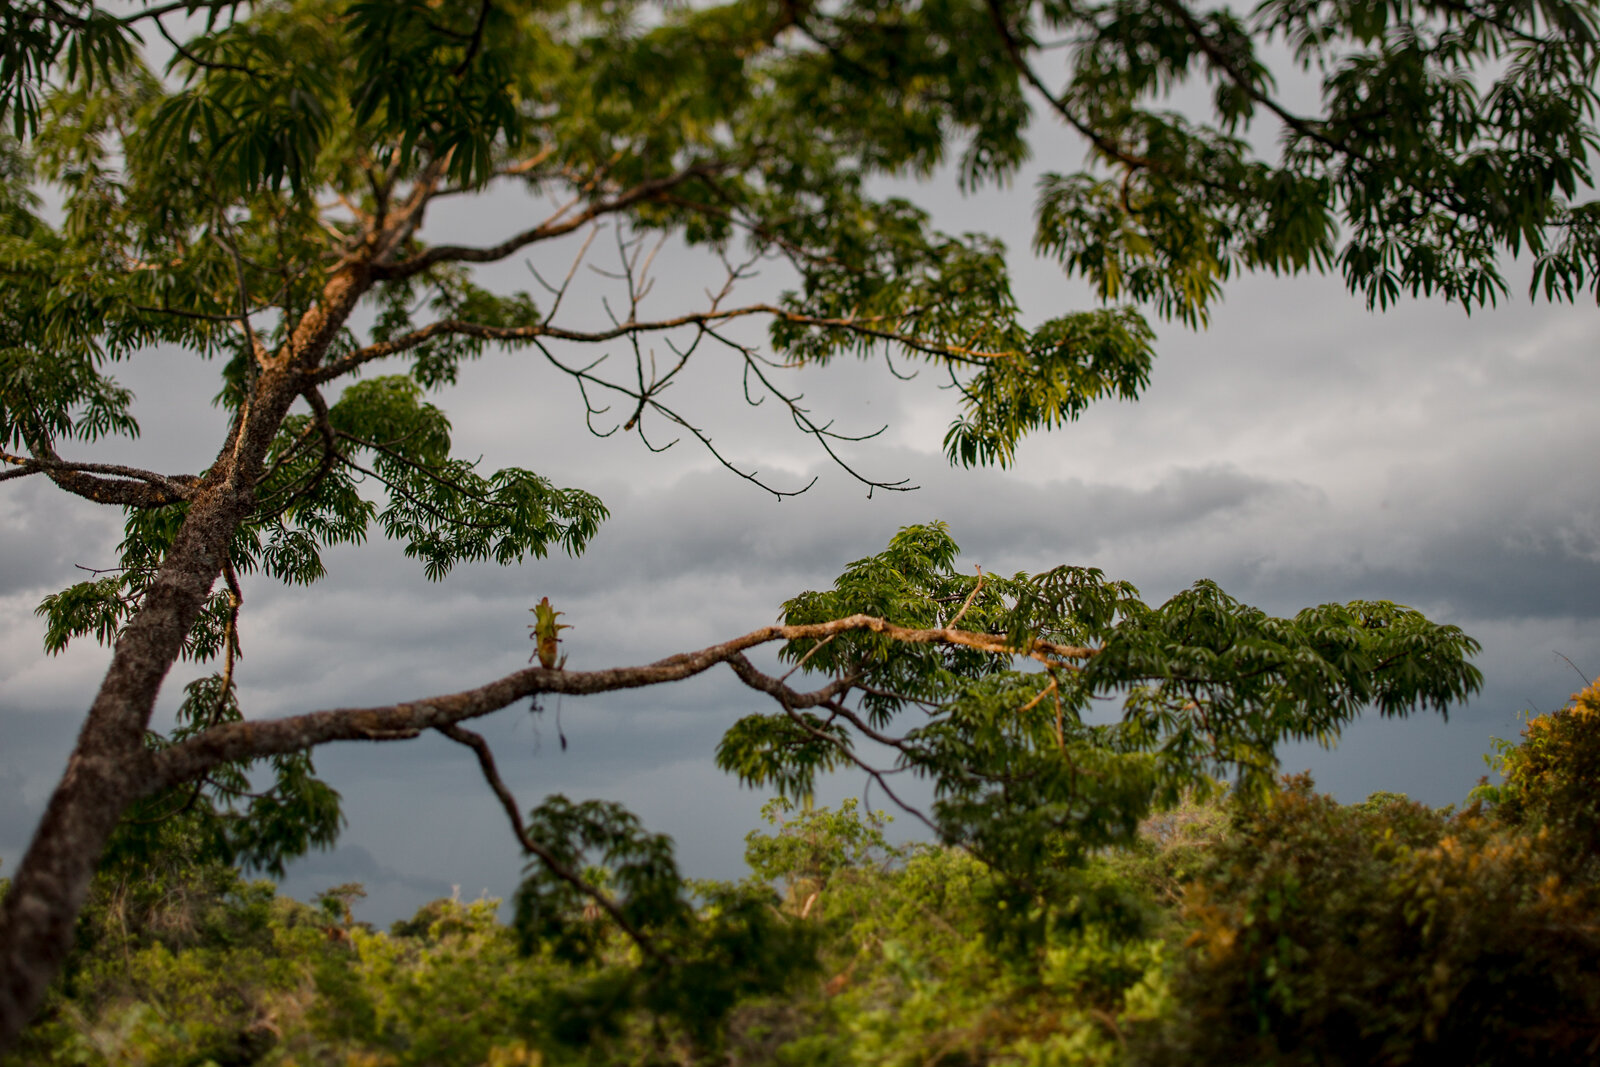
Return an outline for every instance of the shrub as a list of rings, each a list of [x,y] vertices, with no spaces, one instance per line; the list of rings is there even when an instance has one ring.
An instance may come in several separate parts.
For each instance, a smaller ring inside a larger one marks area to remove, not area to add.
[[[1198,879],[1186,891],[1183,913],[1192,930],[1172,983],[1176,1007],[1163,1022],[1138,1028],[1133,1059],[1146,1064],[1343,1064],[1581,1062],[1600,1042],[1600,983],[1592,965],[1600,946],[1594,886],[1569,879],[1548,834],[1525,833],[1473,808],[1453,817],[1392,795],[1350,808],[1313,792],[1309,777],[1292,778],[1270,801],[1236,809],[1233,833],[1211,847]]]
[[[1600,878],[1600,752],[1600,681],[1573,695],[1570,705],[1554,713],[1537,716],[1526,723],[1520,744],[1497,742],[1499,751],[1493,765],[1505,776],[1502,786],[1480,788],[1479,794],[1505,823],[1532,831],[1542,829],[1549,835],[1551,845],[1578,876],[1593,880]]]

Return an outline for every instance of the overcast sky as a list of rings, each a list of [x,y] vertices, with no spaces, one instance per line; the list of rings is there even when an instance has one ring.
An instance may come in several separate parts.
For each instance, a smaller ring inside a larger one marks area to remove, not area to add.
[[[454,418],[459,454],[525,467],[601,495],[613,514],[585,557],[461,569],[434,585],[392,545],[330,552],[330,578],[307,590],[246,579],[239,680],[245,709],[257,717],[415,697],[480,683],[526,664],[528,608],[546,594],[565,612],[571,667],[640,663],[770,623],[784,598],[820,586],[910,522],[946,519],[970,563],[1005,572],[1078,562],[1133,581],[1153,603],[1203,577],[1276,614],[1321,602],[1380,597],[1408,603],[1481,639],[1485,692],[1448,716],[1359,723],[1334,752],[1302,747],[1284,753],[1285,770],[1312,768],[1322,786],[1348,801],[1388,788],[1438,805],[1460,801],[1479,777],[1491,738],[1516,736],[1519,711],[1559,707],[1587,674],[1600,673],[1600,435],[1596,308],[1509,303],[1471,316],[1439,303],[1414,302],[1374,315],[1334,277],[1235,281],[1203,334],[1163,326],[1153,384],[1138,404],[1104,404],[1067,429],[1029,439],[1014,470],[953,471],[939,452],[954,406],[930,375],[901,383],[878,364],[842,363],[799,379],[811,409],[849,429],[889,429],[849,457],[875,477],[918,483],[917,492],[867,494],[817,452],[774,405],[746,408],[727,356],[710,352],[674,397],[732,458],[787,488],[821,477],[809,494],[780,502],[732,476],[690,441],[652,455],[634,439],[589,437],[575,390],[528,354],[492,354],[438,400]],[[710,757],[723,728],[759,704],[725,674],[647,692],[508,709],[483,726],[525,808],[552,792],[620,800],[678,840],[684,867],[695,876],[738,876],[742,843],[764,800],[716,772]],[[514,844],[468,753],[432,736],[403,744],[335,746],[317,756],[320,769],[344,795],[349,824],[337,850],[296,863],[285,888],[301,896],[349,879],[368,884],[365,918],[384,923],[441,894],[509,896],[518,873]],[[0,858],[12,868],[57,776],[108,655],[87,642],[54,659],[40,654],[39,599],[113,559],[121,518],[31,479],[0,486]],[[144,436],[103,456],[175,472],[201,469],[221,440],[214,365],[159,350],[115,372],[138,396]],[[999,231],[1012,247],[1019,296],[1033,320],[1088,306],[1087,292],[1026,252],[1032,178],[962,201],[942,182],[914,192],[949,229]],[[515,195],[435,214],[426,235],[434,241],[479,242],[527,216],[534,206]],[[646,313],[684,311],[721,280],[714,263],[669,247]],[[569,296],[580,318],[598,313],[598,280]],[[165,689],[163,720],[196,669],[182,665]],[[519,288],[531,285],[521,264],[486,276]],[[759,298],[783,282],[776,272],[745,290]],[[559,275],[570,247],[539,263]],[[832,794],[860,792],[860,781],[844,777]]]

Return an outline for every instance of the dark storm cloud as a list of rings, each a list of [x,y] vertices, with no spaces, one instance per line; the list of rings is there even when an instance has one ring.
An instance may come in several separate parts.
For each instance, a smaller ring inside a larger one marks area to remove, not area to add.
[[[888,424],[886,435],[845,453],[872,477],[922,484],[917,494],[873,494],[827,463],[774,402],[751,409],[719,354],[689,368],[672,398],[735,461],[788,489],[823,475],[813,492],[779,503],[719,467],[690,441],[653,456],[633,440],[590,437],[576,393],[530,354],[493,353],[463,369],[460,386],[435,399],[454,418],[457,453],[525,467],[601,494],[613,515],[582,560],[554,556],[515,568],[465,567],[434,584],[392,544],[330,550],[328,580],[302,590],[247,575],[239,678],[247,711],[260,716],[399,700],[476,685],[527,664],[529,607],[548,594],[576,628],[563,635],[574,668],[644,662],[770,623],[787,597],[828,584],[848,562],[880,550],[899,525],[944,518],[970,564],[1005,573],[1066,562],[1099,566],[1158,601],[1204,576],[1276,614],[1327,601],[1383,597],[1413,604],[1483,640],[1484,694],[1441,718],[1360,722],[1338,750],[1292,749],[1285,758],[1348,801],[1385,787],[1435,803],[1459,801],[1478,774],[1491,736],[1515,736],[1518,709],[1557,707],[1578,681],[1555,651],[1600,671],[1594,590],[1600,587],[1600,424],[1589,412],[1600,384],[1594,308],[1532,308],[1518,301],[1468,320],[1456,310],[1420,303],[1369,315],[1330,278],[1237,282],[1204,335],[1162,325],[1154,380],[1138,405],[1098,404],[1074,425],[1026,440],[1013,472],[950,470],[938,453],[953,397],[927,378],[900,383],[876,365],[845,362],[786,378],[814,412],[855,433]],[[653,828],[675,835],[690,873],[731,876],[762,799],[716,771],[710,758],[725,726],[762,703],[723,671],[658,690],[511,708],[480,724],[525,809],[550,792],[624,800]],[[338,852],[296,864],[287,885],[302,896],[347,879],[370,883],[363,917],[386,922],[459,884],[465,897],[509,894],[521,868],[504,819],[467,752],[436,737],[408,743],[335,745],[317,754],[318,767],[345,795],[350,824]],[[104,565],[120,535],[120,516],[73,500],[32,479],[0,486],[0,798],[0,851],[8,863],[58,772],[106,659],[92,644],[52,660],[39,656],[38,596],[80,577],[72,563]],[[142,438],[81,456],[178,471],[202,468],[222,439],[213,368],[175,353],[154,353],[117,369],[141,399]],[[1018,294],[1035,320],[1088,305],[1082,288],[1019,256]],[[981,213],[1025,249],[1030,196],[998,194],[934,209]],[[710,276],[666,251],[655,311],[695,307]],[[436,238],[492,238],[504,218],[494,212],[434,218]],[[170,716],[185,680],[212,668],[180,664],[165,690],[158,723]]]
[[[28,801],[24,791],[26,777],[13,768],[0,767],[0,858],[14,863],[19,856],[40,814],[36,806]],[[0,866],[0,874],[7,873],[4,866]]]
[[[638,581],[658,580],[661,576],[725,573],[734,568],[766,574],[834,575],[853,559],[881,550],[898,527],[916,522],[945,520],[968,553],[997,555],[991,566],[1046,554],[1084,553],[1138,530],[1160,528],[1177,531],[1273,495],[1297,492],[1227,468],[1177,469],[1148,489],[1089,483],[1078,479],[1033,484],[991,472],[951,472],[938,457],[885,449],[884,464],[924,483],[924,489],[857,507],[849,484],[835,476],[812,491],[817,496],[775,504],[753,496],[747,489],[716,472],[695,473],[679,481],[672,490],[623,505],[617,538],[596,545],[597,554]],[[821,466],[808,473],[837,474]]]

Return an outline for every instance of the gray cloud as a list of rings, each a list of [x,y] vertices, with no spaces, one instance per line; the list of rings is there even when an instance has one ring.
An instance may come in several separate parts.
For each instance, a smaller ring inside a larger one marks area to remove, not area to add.
[[[0,598],[21,594],[46,592],[91,577],[76,565],[98,568],[115,565],[114,547],[121,536],[121,522],[117,512],[65,494],[37,475],[0,491],[0,544],[7,546],[4,566],[0,568]]]
[[[1383,597],[1413,604],[1482,638],[1486,691],[1449,718],[1361,722],[1334,752],[1296,748],[1285,755],[1347,800],[1387,787],[1439,804],[1459,800],[1477,777],[1491,736],[1515,736],[1519,709],[1550,710],[1578,684],[1556,651],[1599,671],[1600,510],[1600,426],[1589,410],[1600,383],[1593,347],[1600,311],[1511,303],[1468,320],[1457,310],[1420,302],[1370,315],[1329,279],[1247,279],[1234,284],[1203,335],[1164,327],[1152,386],[1141,403],[1099,405],[1070,427],[1026,442],[1011,472],[949,470],[938,451],[954,402],[930,376],[899,383],[881,365],[844,362],[783,377],[812,410],[851,430],[890,429],[845,454],[874,477],[920,483],[917,494],[873,494],[828,466],[771,401],[751,409],[720,352],[688,370],[672,396],[733,460],[791,488],[823,475],[811,494],[778,503],[720,468],[689,440],[653,456],[632,440],[592,438],[570,385],[529,354],[489,354],[438,400],[454,417],[458,451],[493,465],[517,464],[601,494],[614,514],[583,560],[554,557],[515,568],[468,567],[433,585],[392,545],[330,551],[330,578],[311,589],[287,589],[247,576],[240,683],[251,714],[272,715],[451,691],[516,669],[528,660],[527,608],[547,594],[577,627],[565,636],[574,667],[643,662],[769,623],[786,597],[827,583],[850,561],[878,550],[900,524],[946,518],[970,562],[1003,572],[1071,562],[1099,566],[1158,601],[1202,576],[1275,613],[1325,601]],[[520,706],[482,724],[525,808],[549,792],[622,799],[679,840],[685,864],[695,874],[731,875],[762,799],[716,773],[709,760],[720,732],[756,700],[724,673],[653,691],[560,703],[562,752],[553,701],[536,717]],[[345,793],[350,825],[338,852],[296,865],[287,885],[302,895],[351,878],[372,883],[364,916],[385,922],[460,883],[464,895],[510,893],[521,867],[501,813],[465,752],[440,739],[333,747],[318,755],[319,768]],[[120,518],[29,480],[0,487],[0,847],[9,865],[51,785],[106,661],[92,645],[44,659],[33,609],[42,593],[80,578],[72,563],[104,565],[120,534]],[[211,368],[174,353],[155,353],[118,369],[140,397],[145,435],[91,457],[185,471],[204,466],[221,435]],[[976,216],[1025,249],[1030,197],[997,190],[973,202],[931,198],[955,229]],[[1084,289],[1019,254],[1018,297],[1035,319],[1088,305]],[[659,310],[699,298],[702,262],[667,251]],[[456,240],[486,235],[500,219],[449,209],[433,222]],[[162,722],[188,679],[209,668],[179,665],[162,699]]]

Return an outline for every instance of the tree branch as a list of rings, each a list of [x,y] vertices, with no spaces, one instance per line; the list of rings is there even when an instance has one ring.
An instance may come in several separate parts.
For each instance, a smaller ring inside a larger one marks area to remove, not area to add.
[[[1104,155],[1131,168],[1159,169],[1154,161],[1130,153],[1071,112],[1043,81],[1028,61],[1020,42],[1012,31],[1003,7],[1003,0],[987,0],[993,24],[1012,63],[1028,84],[1038,92],[1065,121]]]
[[[595,203],[577,215],[562,221],[550,220],[515,235],[496,245],[483,247],[445,245],[435,246],[399,263],[375,263],[372,270],[376,280],[398,280],[413,276],[441,263],[485,263],[499,261],[534,243],[571,233],[599,217],[616,213],[657,195],[700,175],[710,174],[727,167],[727,163],[704,163],[686,168],[666,177],[642,183],[611,199]]]
[[[480,8],[465,54],[459,64],[453,71],[453,76],[459,78],[464,75],[481,47],[484,31],[491,6],[491,0],[481,0]]]
[[[507,813],[515,835],[525,852],[536,857],[548,870],[593,901],[647,954],[659,961],[664,959],[651,937],[630,923],[614,900],[565,864],[547,847],[528,834],[515,798],[499,774],[490,747],[481,735],[452,724],[436,727],[438,732],[474,751],[485,779]]]
[[[843,330],[880,341],[894,343],[925,354],[960,363],[980,363],[1017,354],[927,341],[880,325],[888,317],[852,318],[828,318],[806,315],[767,303],[728,309],[688,314],[670,319],[622,323],[607,329],[591,331],[570,330],[543,323],[518,327],[498,327],[459,320],[441,320],[397,338],[367,346],[317,370],[310,377],[318,385],[337,378],[366,363],[398,355],[440,337],[463,336],[504,342],[525,341],[547,338],[585,343],[599,343],[641,333],[666,331],[691,326],[703,326],[755,315],[765,315],[802,325]]]
[[[143,785],[147,794],[195,778],[218,764],[304,750],[333,741],[402,739],[492,713],[516,701],[540,693],[584,695],[669,683],[697,675],[720,663],[729,663],[751,648],[777,641],[820,639],[847,632],[874,632],[904,643],[968,647],[998,655],[1025,655],[1050,665],[1092,657],[1098,650],[1038,640],[1021,649],[1011,647],[1003,635],[947,629],[904,628],[874,616],[856,615],[823,623],[769,626],[701,650],[671,656],[648,665],[592,671],[526,668],[474,689],[386,706],[324,710],[281,719],[225,723],[154,755],[152,774]],[[849,679],[840,679],[808,695],[783,688],[784,699],[797,707],[824,705],[851,687]]]
[[[43,458],[0,453],[0,462],[16,468],[0,474],[0,481],[42,472],[61,488],[95,502],[142,508],[159,507],[190,499],[199,479],[192,475],[164,475],[123,465],[64,461],[53,455]]]

